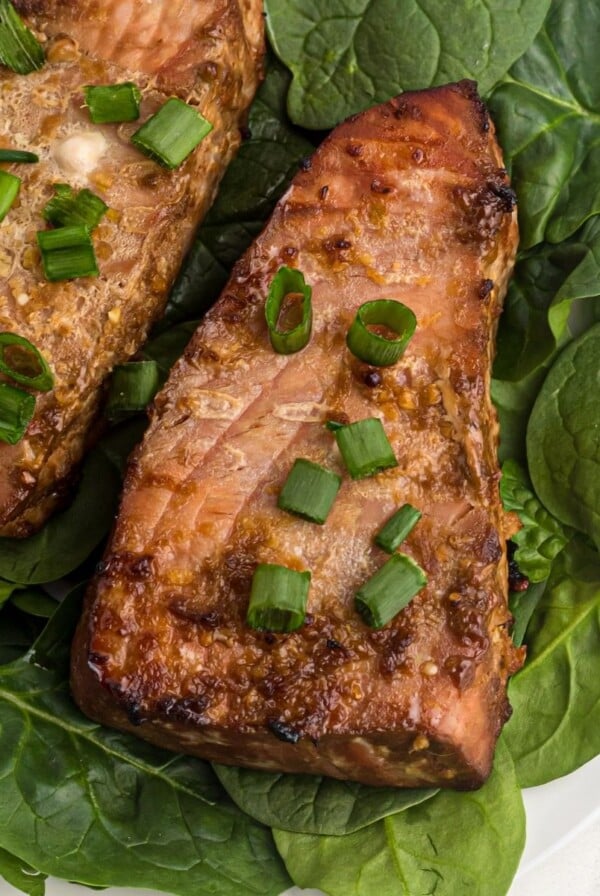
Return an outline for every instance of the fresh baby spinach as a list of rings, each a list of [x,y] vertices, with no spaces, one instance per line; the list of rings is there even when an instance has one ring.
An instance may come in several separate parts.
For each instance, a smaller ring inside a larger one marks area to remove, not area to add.
[[[521,646],[526,640],[528,627],[546,587],[546,581],[530,584],[525,592],[516,592],[509,594],[509,608],[513,618],[513,622],[511,632],[512,640],[516,646]]]
[[[517,462],[510,460],[503,465],[500,490],[504,509],[518,512],[522,527],[511,539],[517,546],[514,558],[521,572],[532,582],[541,582],[548,578],[554,558],[565,546],[571,536],[571,532],[565,528],[547,512],[533,493],[527,475]]]
[[[551,369],[539,393],[530,418],[527,431],[527,452],[530,475],[537,494],[548,510],[562,522],[588,534],[600,549],[600,324],[596,324],[564,350]]]
[[[517,866],[525,842],[525,819],[520,790],[517,785],[511,757],[501,739],[498,745],[494,772],[481,790],[468,793],[443,791],[431,799],[400,814],[392,815],[358,832],[341,837],[312,836],[275,830],[275,842],[292,878],[301,887],[319,887],[331,896],[411,896],[434,893],[438,896],[505,896]]]
[[[600,6],[585,0],[554,0],[544,25],[530,49],[512,67],[504,82],[494,91],[490,102],[522,210],[520,217],[522,248],[528,248],[544,240],[556,243],[573,234],[586,220],[600,211],[600,56],[598,52],[598,35],[600,31]]]
[[[46,876],[32,868],[22,861],[5,850],[0,848],[0,876],[13,886],[29,896],[44,896]]]
[[[591,323],[600,319],[600,218],[593,218],[575,235],[559,245],[542,244],[520,256],[509,288],[499,334],[494,374],[499,380],[520,381],[549,364],[559,346],[587,329]]]
[[[326,834],[339,836],[356,831],[388,815],[400,812],[429,799],[438,792],[433,789],[408,789],[369,787],[350,781],[342,781],[320,776],[280,774],[216,765],[214,769],[220,781],[236,804],[254,818],[269,826],[306,834]]]
[[[185,896],[232,896],[239,893],[276,896],[291,883],[275,851],[269,830],[251,819],[226,798],[207,763],[161,751],[137,740],[104,728],[83,717],[70,698],[65,663],[69,653],[63,626],[53,625],[28,657],[0,668],[0,840],[2,848],[39,871],[94,886],[136,886],[163,890]],[[59,612],[63,622],[73,609],[68,603]],[[7,858],[3,865],[13,875]]]
[[[512,679],[509,690],[513,713],[503,735],[514,760],[519,784],[524,787],[542,784],[573,771],[600,752],[600,679],[598,675],[598,658],[600,654],[600,557],[578,537],[572,541],[556,559],[549,579],[527,630],[528,659],[523,669]]]
[[[477,79],[481,92],[486,93],[530,45],[543,22],[550,0],[524,0],[518,4],[492,0],[469,3],[441,3],[435,0],[265,0],[269,37],[275,52],[294,74],[288,100],[288,111],[293,122],[308,128],[321,129],[332,127],[348,116],[406,90],[419,89],[465,78]]]

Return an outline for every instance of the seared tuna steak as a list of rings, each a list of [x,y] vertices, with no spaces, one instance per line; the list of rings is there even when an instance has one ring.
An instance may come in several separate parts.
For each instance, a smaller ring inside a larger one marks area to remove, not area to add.
[[[119,2],[107,0],[24,0],[16,4],[44,43],[47,61],[40,71],[24,76],[0,69],[0,146],[36,151],[41,163],[9,167],[23,180],[19,201],[9,212],[0,229],[0,331],[15,332],[37,345],[55,374],[55,390],[38,399],[37,412],[24,438],[13,447],[0,442],[0,534],[23,536],[39,526],[61,499],[61,493],[85,448],[102,399],[102,386],[114,366],[133,355],[164,308],[168,292],[198,222],[212,201],[220,178],[239,143],[239,128],[259,80],[263,37],[261,2],[169,0]],[[92,190],[111,208],[93,235],[100,276],[53,283],[45,279],[36,245],[36,232],[46,227],[41,211],[54,194],[54,182]],[[214,128],[177,171],[166,170],[131,145],[130,136],[173,94],[193,105]],[[132,81],[142,90],[141,120],[123,124],[93,125],[83,100],[83,85],[112,84]]]
[[[510,642],[503,512],[498,498],[497,423],[488,392],[497,317],[514,259],[517,237],[515,204],[489,117],[471,81],[402,96],[350,119],[336,129],[299,173],[260,237],[238,263],[221,298],[202,323],[155,404],[150,430],[131,462],[117,524],[101,570],[90,591],[74,645],[72,684],[77,703],[94,719],[140,735],[157,744],[221,762],[272,770],[318,773],[375,784],[477,787],[490,772],[495,741],[509,712],[505,682],[522,658]],[[422,511],[422,518],[401,548],[427,572],[428,584],[385,628],[371,630],[355,611],[354,594],[388,557],[373,541],[382,524],[406,501]],[[366,299],[398,299],[415,311],[418,328],[403,357],[391,368],[371,368],[349,354],[344,340],[357,309]],[[288,634],[258,631],[245,624],[251,581],[259,562],[312,572],[305,625]],[[282,265],[300,269],[313,289],[313,332],[308,347],[291,356],[273,352],[265,323],[265,298],[274,275]],[[399,464],[367,479],[350,479],[325,421],[356,421],[371,417],[381,419]],[[316,525],[277,508],[278,495],[296,457],[311,460],[342,476],[343,481],[325,525]]]

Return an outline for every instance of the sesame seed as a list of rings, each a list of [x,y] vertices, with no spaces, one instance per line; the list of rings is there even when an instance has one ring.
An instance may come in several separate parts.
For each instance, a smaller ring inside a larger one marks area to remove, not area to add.
[[[438,674],[439,669],[436,663],[430,660],[422,664],[420,668],[422,674],[428,677],[432,677]]]

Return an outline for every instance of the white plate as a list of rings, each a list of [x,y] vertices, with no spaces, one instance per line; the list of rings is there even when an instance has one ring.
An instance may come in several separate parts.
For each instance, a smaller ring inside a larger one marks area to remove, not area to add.
[[[600,821],[600,755],[571,775],[540,787],[529,789],[523,793],[527,814],[527,842],[517,879],[538,866],[551,861],[552,855],[585,828]],[[49,880],[46,889],[47,896],[89,896],[93,891],[84,887],[67,884],[63,881]],[[109,888],[102,891],[104,896],[165,896],[154,891],[125,888]],[[286,891],[285,896],[319,896],[320,891],[294,889]],[[18,896],[18,891],[0,880],[0,896]],[[587,891],[577,890],[578,896],[597,896],[596,889]],[[568,896],[561,891],[549,892],[545,890],[545,896]]]

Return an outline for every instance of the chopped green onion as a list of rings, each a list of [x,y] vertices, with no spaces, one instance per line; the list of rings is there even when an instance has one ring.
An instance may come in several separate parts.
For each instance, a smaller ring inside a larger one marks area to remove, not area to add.
[[[306,283],[302,271],[281,266],[271,282],[266,301],[265,314],[271,343],[276,352],[282,354],[289,354],[297,352],[306,346],[310,338],[312,323],[312,288]]]
[[[300,572],[275,564],[259,564],[255,571],[252,582],[250,601],[246,621],[251,628],[282,632],[289,632],[298,628],[304,623],[311,577],[310,572]]]
[[[139,117],[141,93],[137,86],[132,81],[111,85],[85,86],[84,91],[85,102],[88,108],[91,120],[96,124],[111,123],[117,123],[137,120]]]
[[[8,172],[0,171],[0,221],[2,221],[12,206],[20,190],[21,182],[20,178]]]
[[[9,0],[0,0],[0,63],[20,74],[27,74],[43,67],[45,60],[44,52],[40,44],[31,31],[27,28]]]
[[[359,309],[347,335],[346,343],[349,349],[360,360],[375,366],[389,366],[395,364],[404,352],[416,329],[416,318],[412,310],[400,302],[393,300],[376,300],[364,303]],[[395,334],[395,338],[375,332],[368,327],[379,326]]]
[[[116,367],[113,372],[106,407],[106,416],[111,420],[120,420],[144,410],[154,397],[159,388],[159,374],[157,362],[151,360],[136,362],[130,362]]]
[[[368,418],[348,425],[343,426],[335,430],[334,435],[345,465],[353,479],[359,479],[371,476],[384,469],[397,466],[397,461],[382,424],[378,418]]]
[[[426,573],[411,558],[403,554],[394,554],[359,590],[355,596],[355,606],[368,626],[378,629],[385,625],[400,612],[427,583]]]
[[[69,226],[47,231],[38,232],[37,239],[41,252],[43,265],[46,277],[52,282],[90,276],[97,276],[99,272],[97,265],[93,246],[89,232],[85,226]]]
[[[76,192],[68,184],[54,184],[55,195],[47,204],[43,210],[43,216],[47,221],[56,226],[71,226],[82,225],[90,231],[96,227],[108,209],[102,199],[86,188]]]
[[[385,524],[375,538],[375,542],[384,550],[392,554],[407,537],[421,517],[421,512],[411,505],[406,502],[399,510],[395,512]]]
[[[4,148],[5,149],[0,149],[0,163],[36,163],[39,161],[39,157],[35,154],[31,152]]]
[[[33,416],[35,408],[35,397],[30,394],[5,383],[0,383],[0,440],[12,445],[18,443],[22,438]]]
[[[172,97],[132,135],[131,141],[142,151],[169,169],[177,168],[207,135],[213,127],[201,114],[180,99]]]
[[[326,422],[325,427],[330,431],[334,433],[348,424],[343,424],[336,421],[331,420]]]
[[[35,345],[25,338],[17,334],[8,332],[0,332],[0,371],[15,381],[36,390],[46,392],[53,388],[54,377],[46,361]]]
[[[299,516],[310,521],[321,524],[325,523],[341,484],[341,477],[321,466],[305,459],[296,459],[279,496],[278,503],[279,508]]]

